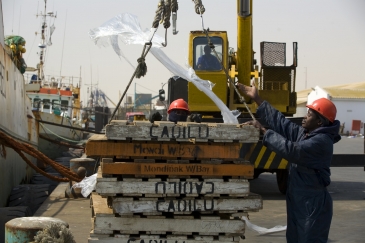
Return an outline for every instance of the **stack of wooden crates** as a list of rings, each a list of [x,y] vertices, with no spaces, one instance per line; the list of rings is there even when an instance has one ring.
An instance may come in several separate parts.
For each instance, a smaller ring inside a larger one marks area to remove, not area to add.
[[[183,122],[176,124],[169,122],[160,122],[136,121],[132,123],[125,121],[112,121],[106,128],[106,135],[93,135],[86,144],[86,156],[103,158],[98,173],[96,190],[91,197],[92,219],[92,229],[89,239],[89,243],[139,242],[172,243],[238,242],[240,238],[244,238],[245,224],[241,217],[252,211],[256,211],[262,208],[262,200],[260,196],[251,193],[248,180],[253,178],[254,167],[250,162],[239,156],[241,143],[256,143],[259,139],[259,132],[253,126],[210,123],[195,123]]]

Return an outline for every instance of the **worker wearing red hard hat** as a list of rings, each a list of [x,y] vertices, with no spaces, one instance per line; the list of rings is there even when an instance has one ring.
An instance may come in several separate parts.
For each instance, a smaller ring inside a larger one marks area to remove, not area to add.
[[[168,110],[168,119],[169,121],[177,123],[179,121],[186,121],[189,114],[189,107],[187,103],[182,99],[178,99],[171,102],[171,103]]]
[[[323,98],[315,100],[312,104],[307,105],[308,111],[302,122],[302,126],[297,125],[284,117],[285,116],[275,109],[266,101],[262,100],[259,96],[255,86],[246,86],[242,84],[237,84],[239,90],[252,99],[258,104],[257,115],[269,126],[267,130],[257,120],[246,123],[258,127],[263,134],[263,144],[269,149],[275,152],[289,162],[289,176],[286,194],[287,216],[287,229],[286,236],[287,242],[293,243],[302,242],[327,242],[333,213],[333,201],[326,187],[330,184],[330,167],[333,151],[333,144],[339,141],[341,138],[339,134],[340,122],[335,120],[337,111],[335,106],[330,100]]]

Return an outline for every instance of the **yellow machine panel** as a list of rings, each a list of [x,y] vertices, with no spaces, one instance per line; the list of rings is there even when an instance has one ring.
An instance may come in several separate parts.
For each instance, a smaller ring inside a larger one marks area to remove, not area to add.
[[[189,64],[196,70],[196,74],[202,79],[211,81],[214,84],[213,91],[224,103],[227,103],[228,97],[228,88],[226,75],[221,66],[207,67],[209,63],[203,67],[198,66],[199,61],[207,55],[205,51],[209,49],[207,36],[201,31],[191,31],[189,39],[189,45],[194,47],[189,49]],[[188,100],[190,111],[203,113],[210,112],[220,112],[219,108],[215,105],[213,101],[201,91],[196,88],[194,84],[188,82]],[[210,40],[213,44],[218,56],[217,60],[222,62],[225,67],[228,63],[228,59],[227,55],[228,51],[228,39],[226,31],[215,31],[209,33]],[[213,58],[217,58],[211,52],[210,57]]]

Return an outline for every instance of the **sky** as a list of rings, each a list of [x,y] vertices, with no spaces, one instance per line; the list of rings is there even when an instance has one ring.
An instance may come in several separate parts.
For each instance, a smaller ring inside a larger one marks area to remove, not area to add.
[[[287,59],[290,66],[292,42],[298,42],[298,63],[296,81],[296,91],[318,86],[324,87],[348,83],[365,82],[365,0],[253,0],[253,47],[256,52],[255,58],[259,61],[259,45],[261,41],[286,42],[288,53]],[[151,28],[159,0],[47,0],[47,11],[57,13],[57,18],[50,20],[56,28],[52,36],[52,46],[47,47],[45,70],[45,76],[70,76],[82,78],[81,93],[81,100],[86,102],[88,96],[87,89],[99,87],[114,103],[118,102],[134,72],[132,68],[125,60],[118,57],[111,47],[97,47],[88,35],[90,29],[96,28],[120,13],[129,13],[137,16],[143,30]],[[36,31],[40,34],[42,18],[35,15],[44,11],[44,0],[2,0],[5,35],[19,35],[25,38],[27,51],[23,56],[29,67],[35,67],[39,60],[39,51],[40,35],[35,35]],[[177,25],[178,35],[172,35],[172,27],[168,28],[167,46],[162,50],[173,60],[185,68],[188,51],[188,35],[191,30],[202,30],[200,15],[195,14],[192,0],[179,0]],[[237,49],[236,0],[202,0],[206,10],[203,16],[205,27],[214,30],[227,30],[231,48]],[[135,93],[149,93],[155,96],[162,85],[173,75],[151,55],[147,55],[146,62],[148,70],[146,75],[140,79],[135,79],[126,94],[133,97]],[[122,52],[136,67],[143,48],[139,45],[121,45]],[[164,37],[165,30],[161,25],[156,33]]]

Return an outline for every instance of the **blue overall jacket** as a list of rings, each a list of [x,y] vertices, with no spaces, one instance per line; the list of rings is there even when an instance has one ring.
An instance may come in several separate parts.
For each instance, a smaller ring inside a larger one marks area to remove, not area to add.
[[[340,122],[336,119],[331,126],[320,127],[309,133],[303,127],[296,124],[285,118],[284,115],[272,107],[268,102],[264,101],[259,107],[257,111],[258,115],[269,127],[263,138],[263,144],[268,148],[275,152],[289,162],[289,173],[288,186],[286,195],[287,211],[287,242],[294,243],[301,242],[327,242],[333,211],[333,206],[332,199],[326,188],[330,183],[330,166],[333,153],[333,144],[337,142],[341,139],[339,132]]]

